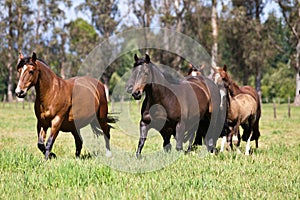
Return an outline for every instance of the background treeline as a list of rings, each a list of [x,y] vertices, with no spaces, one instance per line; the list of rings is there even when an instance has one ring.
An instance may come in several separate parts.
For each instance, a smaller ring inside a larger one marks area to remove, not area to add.
[[[122,0],[87,0],[77,3],[67,0],[5,0],[0,2],[0,34],[1,38],[0,53],[0,100],[14,101],[14,90],[17,84],[16,61],[20,50],[28,56],[33,51],[37,52],[38,56],[47,62],[55,72],[64,78],[75,76],[83,60],[96,45],[115,34],[132,28],[145,27],[157,27],[168,28],[185,34],[196,40],[206,48],[218,66],[227,65],[232,76],[239,84],[250,84],[260,92],[263,102],[277,100],[286,101],[290,96],[292,100],[300,89],[300,55],[300,3],[296,0],[205,0]],[[131,56],[126,55],[116,60],[108,69],[102,77],[102,81],[109,86],[111,91],[122,76],[132,65],[133,61]],[[163,54],[150,49],[151,57],[153,61],[172,66],[183,73],[187,72],[188,63],[178,56],[167,53]],[[85,16],[70,20],[70,9],[75,9],[76,16]],[[274,4],[274,10],[267,13],[265,7]]]

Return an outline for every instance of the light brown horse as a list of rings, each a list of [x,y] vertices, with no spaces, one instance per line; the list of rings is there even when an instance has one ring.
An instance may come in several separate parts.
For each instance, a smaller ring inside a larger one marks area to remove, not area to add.
[[[242,137],[243,141],[247,141],[246,150],[245,154],[249,156],[250,146],[250,141],[255,140],[256,144],[256,148],[258,148],[258,139],[260,135],[259,126],[259,121],[261,114],[261,107],[259,98],[258,94],[254,88],[247,86],[240,87],[231,79],[227,73],[227,69],[226,64],[223,68],[217,67],[213,67],[214,72],[213,77],[214,81],[217,83],[222,81],[226,89],[228,104],[228,112],[227,117],[228,123],[232,128],[231,132],[227,138],[229,139],[229,144],[232,149],[232,136],[234,135],[238,136],[239,126],[242,125],[244,132]],[[239,140],[237,145],[239,147]]]
[[[90,124],[94,133],[99,136],[103,130],[106,146],[106,155],[111,156],[109,140],[110,140],[110,126],[108,123],[114,121],[108,118],[108,106],[104,87],[102,83],[96,79],[89,77],[75,77],[68,80],[64,80],[56,75],[45,62],[37,58],[34,52],[31,57],[25,58],[20,52],[17,68],[20,75],[18,84],[15,91],[18,98],[24,98],[27,92],[30,87],[35,87],[36,97],[34,109],[37,120],[38,147],[45,156],[45,159],[56,157],[51,151],[53,145],[58,135],[59,131],[67,132],[71,132],[75,139],[76,151],[75,155],[79,158],[83,142],[80,133],[80,128]],[[51,132],[46,144],[44,144],[46,137],[47,128],[51,128]]]

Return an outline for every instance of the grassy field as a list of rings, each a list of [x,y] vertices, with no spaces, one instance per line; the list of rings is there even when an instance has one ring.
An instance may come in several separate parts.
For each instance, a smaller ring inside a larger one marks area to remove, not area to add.
[[[232,152],[227,152],[216,155],[204,154],[201,148],[187,155],[179,154],[173,150],[170,154],[162,152],[162,139],[155,131],[151,132],[143,150],[144,157],[140,160],[134,159],[134,154],[138,140],[138,128],[139,112],[137,103],[132,103],[121,105],[114,105],[114,112],[121,112],[119,121],[111,132],[111,140],[113,157],[105,158],[101,155],[104,151],[103,138],[95,139],[87,130],[83,130],[84,146],[81,159],[74,159],[75,147],[73,137],[68,133],[60,133],[54,145],[53,150],[58,158],[46,162],[37,147],[36,121],[33,110],[27,106],[23,110],[21,105],[10,104],[0,105],[0,199],[246,199],[300,199],[300,165],[299,161],[300,143],[300,108],[292,107],[290,119],[287,115],[287,104],[277,105],[277,119],[273,119],[272,105],[266,104],[262,106],[261,137],[259,141],[259,149],[253,151],[252,155],[246,156]],[[98,150],[96,144],[102,144],[98,156],[93,156]],[[246,145],[242,141],[242,151]]]

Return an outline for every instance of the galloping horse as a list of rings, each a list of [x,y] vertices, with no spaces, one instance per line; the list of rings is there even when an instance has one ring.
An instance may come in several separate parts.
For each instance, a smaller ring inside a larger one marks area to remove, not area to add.
[[[229,125],[233,129],[228,137],[230,146],[232,149],[232,142],[231,140],[233,135],[239,136],[239,126],[242,125],[244,132],[242,136],[243,141],[247,141],[246,149],[245,154],[249,156],[250,146],[250,141],[255,140],[256,144],[256,148],[258,148],[258,139],[260,135],[259,126],[259,121],[261,114],[261,107],[258,94],[255,89],[249,86],[240,87],[229,77],[227,73],[227,69],[226,64],[223,68],[217,67],[213,67],[214,71],[213,77],[216,83],[223,80],[227,95],[228,103],[228,113],[227,118]],[[237,145],[239,147],[239,140]]]
[[[45,62],[37,58],[33,51],[32,57],[25,57],[20,53],[17,68],[20,75],[19,81],[15,91],[18,98],[24,98],[27,92],[30,87],[35,87],[36,97],[34,109],[37,120],[38,147],[45,156],[45,159],[57,156],[51,150],[59,131],[67,132],[71,132],[75,139],[76,151],[75,155],[79,158],[83,142],[80,133],[80,128],[90,124],[95,135],[101,135],[103,130],[106,146],[106,155],[111,156],[109,140],[110,140],[110,125],[107,124],[114,121],[108,118],[108,108],[107,101],[103,84],[96,79],[89,77],[76,77],[66,80],[64,80],[56,75]],[[45,143],[47,128],[51,128],[51,132],[45,147]]]
[[[202,141],[202,136],[205,136],[208,126],[199,128],[197,129],[198,125],[208,121],[209,123],[212,107],[212,105],[209,91],[205,84],[203,79],[190,76],[182,80],[172,80],[169,76],[164,73],[150,61],[150,57],[146,54],[145,58],[138,58],[136,54],[134,57],[135,61],[132,74],[126,85],[128,93],[131,93],[135,100],[140,100],[144,91],[145,93],[145,98],[142,104],[140,126],[140,137],[136,154],[139,158],[147,136],[148,130],[153,127],[160,132],[164,140],[163,146],[167,151],[170,147],[170,139],[171,135],[174,135],[176,139],[176,150],[182,150],[184,138],[189,138],[189,145],[188,150],[190,150],[195,135],[195,131],[197,131],[197,135]],[[183,136],[186,131],[191,134],[187,137]]]

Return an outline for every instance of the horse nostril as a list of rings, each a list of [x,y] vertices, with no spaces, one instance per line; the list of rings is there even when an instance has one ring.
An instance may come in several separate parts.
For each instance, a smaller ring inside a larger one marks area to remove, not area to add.
[[[21,97],[26,93],[22,90],[19,90],[17,92],[16,90],[16,95],[17,97]]]
[[[133,97],[135,98],[139,98],[141,95],[140,96],[141,92],[139,91],[140,90],[136,91],[133,93],[132,94]]]

